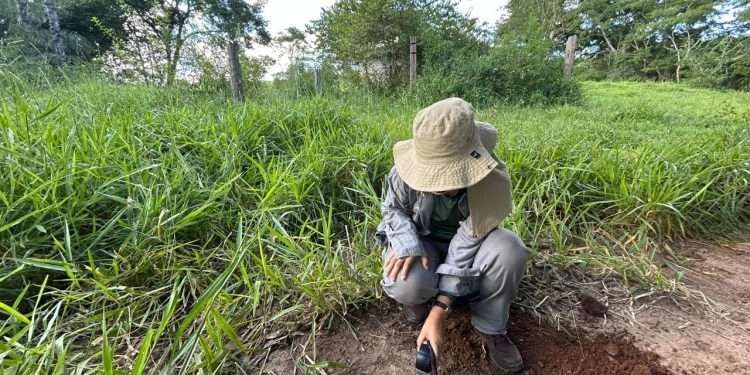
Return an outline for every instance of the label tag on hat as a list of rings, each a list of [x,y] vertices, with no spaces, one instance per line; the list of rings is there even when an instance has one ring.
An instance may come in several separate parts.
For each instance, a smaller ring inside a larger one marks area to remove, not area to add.
[[[475,150],[473,150],[470,154],[470,156],[476,159],[479,159],[481,156],[482,155]]]

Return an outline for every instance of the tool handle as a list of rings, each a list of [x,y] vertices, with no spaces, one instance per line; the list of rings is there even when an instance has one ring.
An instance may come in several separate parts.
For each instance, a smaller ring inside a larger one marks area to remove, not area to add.
[[[435,354],[429,341],[424,341],[420,347],[416,355],[415,365],[416,369],[424,373],[429,374],[437,375],[437,360]]]

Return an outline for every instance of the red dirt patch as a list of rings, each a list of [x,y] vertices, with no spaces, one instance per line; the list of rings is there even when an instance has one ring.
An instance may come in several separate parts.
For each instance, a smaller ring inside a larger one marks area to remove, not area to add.
[[[386,302],[387,306],[380,311],[372,309],[363,314],[351,328],[344,326],[322,333],[316,339],[314,348],[309,344],[303,349],[299,343],[289,350],[273,353],[263,372],[275,374],[290,374],[294,372],[294,363],[312,362],[301,354],[314,359],[315,363],[327,362],[345,366],[345,368],[326,370],[327,373],[368,374],[414,374],[415,342],[419,327],[410,325],[400,320],[401,315],[392,304]],[[670,374],[659,364],[657,355],[637,350],[624,335],[587,337],[580,331],[578,337],[569,336],[519,311],[514,311],[509,328],[509,333],[519,347],[527,365],[526,374],[564,374],[653,375]],[[489,363],[480,338],[471,327],[468,310],[460,309],[448,319],[446,341],[440,360],[440,373],[445,374],[498,374]],[[359,341],[351,333],[356,331]]]
[[[624,334],[619,334],[609,337],[601,335],[591,338],[585,337],[572,338],[565,335],[548,326],[540,325],[535,322],[524,319],[520,319],[512,325],[510,331],[513,337],[517,337],[518,344],[525,356],[529,369],[528,374],[620,374],[647,375],[668,374],[669,372],[660,365],[658,356],[652,353],[644,352],[636,348]]]

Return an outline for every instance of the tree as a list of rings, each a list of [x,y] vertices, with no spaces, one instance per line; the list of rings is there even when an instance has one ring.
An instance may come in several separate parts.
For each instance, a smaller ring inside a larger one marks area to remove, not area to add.
[[[258,42],[262,44],[267,44],[272,40],[267,30],[267,22],[262,14],[263,3],[251,3],[241,0],[206,0],[204,5],[207,18],[211,25],[215,27],[214,34],[219,35],[219,40],[226,44],[228,65],[230,69],[230,81],[233,97],[237,100],[244,100],[243,76],[240,55],[242,51],[242,42],[249,46],[253,42]]]
[[[104,0],[58,0],[60,24],[61,30],[67,34],[78,36],[80,41],[77,52],[79,57],[87,60],[109,51],[117,40],[122,40],[127,37],[124,27],[127,18],[126,12],[128,8],[118,1]]]
[[[295,27],[289,27],[274,37],[273,44],[274,48],[279,56],[286,57],[287,69],[283,72],[277,74],[275,78],[284,80],[296,87],[295,93],[299,97],[301,91],[300,87],[302,83],[307,78],[307,71],[314,58],[308,55],[309,49],[306,34],[301,30]],[[314,80],[314,77],[309,80]]]
[[[409,42],[411,37],[416,35],[419,45],[420,69],[430,69],[433,64],[448,65],[454,57],[462,55],[464,59],[485,47],[482,30],[478,22],[461,14],[456,8],[456,2],[449,0],[342,0],[323,10],[322,17],[312,23],[311,30],[316,36],[317,46],[325,58],[329,58],[337,63],[341,69],[350,71],[364,78],[368,84],[390,88],[402,86],[408,80]]]
[[[685,64],[702,44],[701,34],[711,25],[710,16],[719,2],[711,0],[693,0],[682,2],[666,2],[657,7],[646,8],[644,15],[646,21],[637,26],[633,35],[633,39],[664,38],[668,40],[668,49],[674,52],[674,76],[677,83],[683,78],[681,74]]]
[[[54,0],[62,44],[67,63],[91,59],[109,50],[116,39],[126,38],[123,27],[125,21],[124,8],[121,1],[101,0]],[[53,35],[49,29],[55,25],[48,22],[46,1],[13,0],[11,1],[0,1],[0,38],[11,40],[23,40],[24,46],[13,47],[31,61],[39,57],[39,61],[58,61],[52,41]]]
[[[510,15],[507,21],[503,22],[498,31],[498,38],[506,33],[520,32],[530,32],[529,27],[530,23],[536,25],[534,32],[538,32],[543,37],[553,41],[560,45],[565,42],[567,35],[566,23],[567,19],[565,11],[566,0],[511,0],[506,7],[506,10]]]
[[[725,87],[744,90],[750,90],[750,38],[744,37],[727,36],[723,38],[719,38],[705,42],[700,53],[693,56],[689,62],[690,70],[699,84],[714,87]]]
[[[582,52],[589,57],[606,61],[606,68],[611,76],[630,77],[643,77],[681,80],[686,61],[690,60],[705,40],[704,33],[715,26],[712,16],[722,1],[708,0],[662,1],[648,0],[630,0],[624,1],[602,0],[583,0],[568,10],[570,23],[576,25],[576,31],[584,47]]]
[[[174,83],[184,44],[195,34],[187,32],[189,23],[193,18],[199,5],[199,0],[118,0],[126,17],[122,26],[124,31],[125,39],[118,41],[120,48],[111,65],[116,66],[121,64],[121,60],[134,60],[133,64],[127,64],[137,71],[143,80],[149,83],[154,82],[169,85]]]
[[[64,64],[65,60],[65,53],[62,36],[60,29],[56,0],[45,0],[44,4],[46,11],[52,43],[52,48],[54,52],[56,65],[60,66]]]
[[[410,36],[417,35],[417,5],[415,1],[407,0],[343,0],[337,2],[329,8],[323,10],[321,18],[315,22],[313,27],[317,36],[318,47],[325,53],[333,56],[345,67],[361,71],[369,84],[381,82],[387,85],[400,84],[405,80],[407,65],[406,55]]]
[[[298,60],[300,53],[304,52],[307,42],[305,33],[301,30],[295,27],[289,27],[274,38],[274,42],[278,47],[281,53],[286,55],[291,65]]]

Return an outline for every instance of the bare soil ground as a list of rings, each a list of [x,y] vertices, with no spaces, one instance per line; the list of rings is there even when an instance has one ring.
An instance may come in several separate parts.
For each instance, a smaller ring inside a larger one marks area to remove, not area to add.
[[[649,296],[632,299],[630,304],[606,300],[606,293],[600,294],[600,300],[610,305],[604,318],[593,317],[583,302],[573,314],[575,322],[572,328],[552,327],[530,314],[515,309],[512,313],[509,333],[521,350],[527,366],[524,374],[606,374],[610,375],[707,374],[750,374],[750,243],[721,246],[689,241],[675,250],[690,260],[686,266],[669,265],[676,272],[683,272],[697,302],[691,305],[666,298]],[[299,337],[287,347],[270,353],[262,365],[261,374],[299,374],[311,369],[322,374],[414,374],[415,341],[419,328],[402,321],[398,307],[383,299],[379,304],[350,318],[351,325],[341,324],[312,338]],[[496,374],[487,359],[480,338],[473,332],[467,309],[459,309],[448,321],[447,339],[440,362],[441,374]]]
[[[330,374],[414,374],[415,341],[420,328],[399,320],[400,315],[395,306],[389,302],[384,308],[370,310],[351,327],[342,326],[318,336],[315,343],[309,342],[304,350],[301,344],[273,353],[262,372],[269,374],[305,373],[294,366],[297,361],[310,363],[314,354],[319,364],[326,361],[341,368],[325,370]],[[514,311],[509,330],[523,354],[527,365],[526,374],[599,374],[656,375],[670,373],[659,364],[657,355],[639,350],[623,335],[597,335],[592,338],[581,336],[569,336],[518,311]],[[446,349],[439,362],[441,374],[497,374],[488,361],[481,341],[474,331],[469,321],[470,317],[467,309],[459,309],[448,321]]]
[[[720,245],[697,242],[686,242],[674,250],[689,260],[687,267],[675,267],[675,271],[684,273],[686,284],[695,292],[694,300],[703,302],[689,305],[682,301],[677,303],[666,298],[653,300],[643,304],[636,304],[632,307],[617,307],[612,312],[614,316],[597,331],[627,331],[636,338],[635,343],[640,349],[650,351],[660,356],[664,365],[675,373],[684,374],[750,374],[750,243],[726,245]]]

